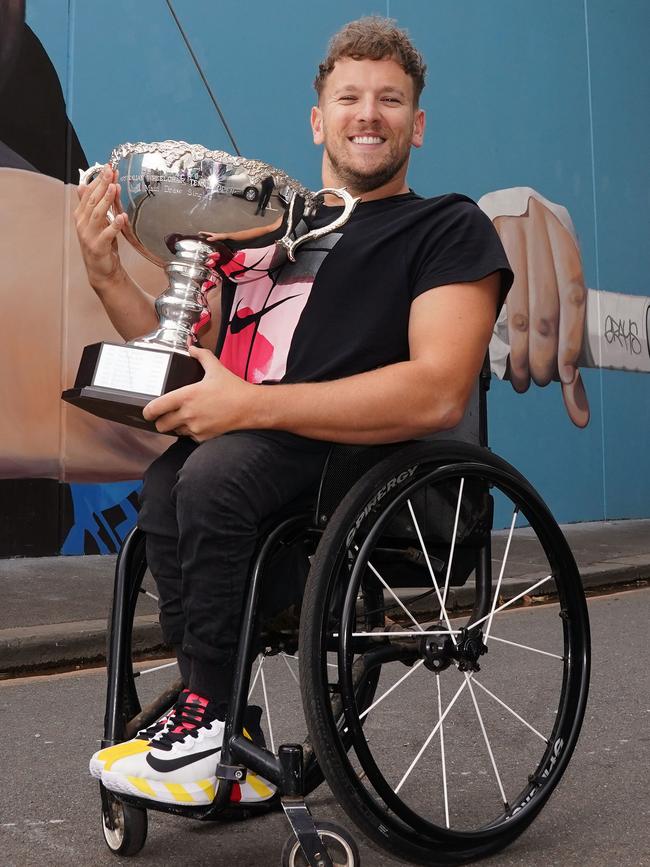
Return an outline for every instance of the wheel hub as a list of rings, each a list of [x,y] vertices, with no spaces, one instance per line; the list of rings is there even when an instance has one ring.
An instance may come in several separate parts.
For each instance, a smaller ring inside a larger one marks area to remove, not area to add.
[[[456,642],[453,641],[451,636],[424,636],[421,642],[420,651],[425,666],[437,675],[449,667],[452,663],[456,664],[460,671],[480,671],[480,666],[478,662],[481,655],[487,653],[488,649],[483,640],[483,635],[480,629],[468,630],[464,627],[456,637]]]

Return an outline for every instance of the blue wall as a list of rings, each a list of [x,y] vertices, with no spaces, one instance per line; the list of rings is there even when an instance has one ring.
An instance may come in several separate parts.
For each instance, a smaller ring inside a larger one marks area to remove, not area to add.
[[[430,64],[422,105],[428,113],[427,144],[413,158],[410,182],[418,192],[431,195],[456,189],[477,198],[489,191],[523,184],[568,207],[579,235],[588,287],[650,296],[650,164],[648,160],[650,69],[647,59],[650,5],[646,0],[398,0],[374,3],[243,0],[236,4],[207,0],[175,0],[174,6],[243,154],[276,164],[314,189],[319,188],[320,155],[311,142],[308,118],[313,99],[312,80],[329,36],[345,21],[369,13],[388,14],[408,29]],[[233,150],[164,1],[27,0],[27,19],[53,60],[64,88],[69,113],[90,162],[105,160],[114,146],[124,141],[176,138]],[[557,384],[516,396],[507,383],[493,383],[490,408],[492,447],[520,468],[543,493],[559,520],[569,521],[650,515],[650,454],[645,444],[650,420],[650,376],[586,370],[584,377],[592,413],[590,426],[580,431],[568,421]]]

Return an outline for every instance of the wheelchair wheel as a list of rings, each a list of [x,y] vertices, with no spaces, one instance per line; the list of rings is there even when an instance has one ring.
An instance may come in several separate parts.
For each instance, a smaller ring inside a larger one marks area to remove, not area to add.
[[[125,804],[109,791],[104,789],[102,795],[102,828],[105,840],[112,853],[118,856],[131,856],[137,854],[145,844],[148,828],[148,823],[146,810]]]
[[[382,462],[354,486],[336,511],[320,543],[306,588],[300,637],[301,685],[309,731],[325,778],[345,811],[372,840],[400,857],[424,864],[458,864],[494,853],[513,841],[537,815],[564,773],[578,737],[587,698],[589,670],[589,627],[584,594],[575,562],[563,536],[541,498],[515,469],[486,450],[461,443],[415,443]],[[359,704],[353,672],[360,669],[380,675],[372,703]],[[378,586],[382,591],[381,625],[367,628],[368,609],[359,600]],[[338,689],[345,717],[344,728],[333,718],[328,664],[338,666]]]
[[[358,848],[354,839],[346,829],[331,822],[322,821],[316,823],[316,830],[325,847],[334,867],[360,867],[361,862]],[[281,867],[309,867],[296,836],[292,834],[285,843],[281,856]]]

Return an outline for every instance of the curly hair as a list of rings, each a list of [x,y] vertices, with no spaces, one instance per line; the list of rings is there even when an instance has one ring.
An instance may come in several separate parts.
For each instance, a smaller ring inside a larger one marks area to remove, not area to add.
[[[377,16],[369,16],[348,23],[332,37],[329,43],[327,56],[319,66],[318,73],[314,81],[315,90],[320,98],[326,80],[338,60],[342,58],[380,60],[389,58],[395,60],[412,80],[414,87],[414,101],[416,106],[425,84],[426,65],[421,54],[412,43],[406,31],[396,26],[395,20]]]

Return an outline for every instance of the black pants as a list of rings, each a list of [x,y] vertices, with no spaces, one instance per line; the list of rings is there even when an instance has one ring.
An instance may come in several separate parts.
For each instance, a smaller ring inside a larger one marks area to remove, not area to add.
[[[238,431],[198,444],[188,438],[180,438],[150,466],[145,474],[138,525],[146,534],[148,564],[158,586],[161,625],[166,642],[182,649],[178,659],[187,687],[217,701],[227,700],[234,656],[236,651],[248,568],[254,552],[260,525],[294,500],[316,491],[330,444],[279,432]]]

